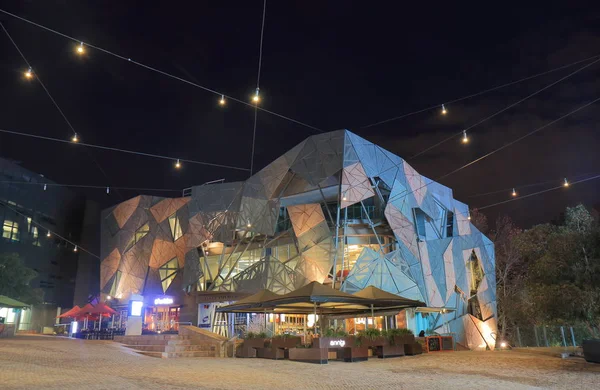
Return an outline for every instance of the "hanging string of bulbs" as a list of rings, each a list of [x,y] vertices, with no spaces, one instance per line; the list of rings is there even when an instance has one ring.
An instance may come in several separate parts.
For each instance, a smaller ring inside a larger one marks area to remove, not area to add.
[[[8,203],[0,199],[0,204],[17,214],[27,219],[29,222],[42,230],[46,231],[46,237],[50,238],[54,237],[66,243],[66,244],[70,244],[73,248],[73,252],[77,253],[80,249],[84,252],[98,259],[102,259],[97,255],[78,244],[64,237],[39,223],[31,218],[27,215],[19,211],[13,207]]]
[[[45,183],[30,182],[20,181],[12,181],[8,180],[6,181],[0,181],[0,184],[6,184],[29,185],[40,186],[44,191],[48,191],[48,187],[81,188],[96,189],[105,189],[107,194],[110,194],[111,189],[118,190],[143,191],[170,192],[177,192],[181,193],[183,191],[180,189],[158,188],[144,188],[132,187],[110,186],[96,185],[74,184]]]
[[[0,9],[0,12],[19,20],[70,40],[76,43],[75,49],[77,54],[82,55],[86,54],[88,49],[94,49],[143,68],[173,79],[214,94],[219,97],[218,103],[221,107],[226,105],[226,99],[248,106],[269,114],[319,132],[324,132],[321,129],[292,118],[266,109],[257,105],[260,101],[259,89],[257,88],[254,93],[250,98],[251,102],[246,101],[230,96],[221,92],[193,82],[137,61],[125,56],[120,55],[98,46],[92,44],[88,42],[84,42],[73,37],[53,29],[27,19],[2,9]],[[32,78],[34,74],[32,70]]]
[[[600,62],[600,57],[595,60],[583,66],[563,77],[541,88],[521,99],[508,105],[507,106],[480,120],[474,124],[461,131],[450,136],[422,150],[409,158],[411,160],[453,139],[462,133],[462,143],[465,144],[469,142],[469,139],[467,135],[467,131],[471,130],[475,127],[518,105],[559,83],[571,77],[585,69],[599,62]],[[448,111],[443,103],[442,105],[441,110],[442,115],[446,115]]]

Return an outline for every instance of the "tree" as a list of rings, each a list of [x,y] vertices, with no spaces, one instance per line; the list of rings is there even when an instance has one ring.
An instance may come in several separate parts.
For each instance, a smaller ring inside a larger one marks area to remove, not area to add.
[[[495,247],[496,271],[496,295],[498,311],[498,322],[500,333],[499,340],[505,340],[507,332],[515,325],[522,312],[520,295],[522,289],[524,265],[522,256],[517,245],[517,241],[523,230],[516,227],[510,218],[506,216],[501,216],[496,221],[494,230],[490,232],[490,238],[494,243]]]
[[[0,253],[0,295],[4,295],[17,300],[30,304],[42,303],[43,294],[41,290],[32,288],[29,283],[37,276],[37,272],[27,267],[16,253]]]

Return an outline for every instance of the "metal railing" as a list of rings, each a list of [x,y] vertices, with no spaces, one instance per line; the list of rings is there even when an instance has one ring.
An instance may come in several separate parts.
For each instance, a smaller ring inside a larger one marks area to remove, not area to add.
[[[574,347],[581,346],[583,339],[598,338],[599,334],[595,329],[589,329],[583,326],[567,326],[543,326],[517,327],[513,336],[512,344],[518,347]]]

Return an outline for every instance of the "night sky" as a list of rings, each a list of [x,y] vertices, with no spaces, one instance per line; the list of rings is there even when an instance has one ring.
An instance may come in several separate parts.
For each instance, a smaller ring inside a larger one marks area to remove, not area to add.
[[[346,128],[406,159],[411,156],[576,70],[588,62],[447,106],[449,113],[443,117],[438,109],[367,128],[369,124],[442,103],[600,54],[600,3],[578,1],[576,7],[518,3],[408,2],[268,1],[261,78],[262,107],[326,131]],[[1,20],[84,142],[169,156],[249,168],[254,112],[251,107],[229,101],[225,108],[219,107],[217,96],[92,49],[82,57],[76,55],[74,42],[0,13]],[[262,0],[173,2],[118,1],[0,1],[0,8],[108,50],[248,102],[256,86],[262,5]],[[473,195],[516,187],[521,195],[561,184],[563,177],[600,175],[599,130],[600,102],[488,158],[440,181],[453,189],[456,198],[477,208],[510,198],[510,191],[482,197]],[[176,172],[171,161],[97,150],[0,133],[0,157],[21,161],[22,165],[59,183],[179,189],[221,178],[231,181],[246,179],[248,172],[189,164]],[[471,130],[469,146],[461,145],[460,136],[408,162],[427,178],[437,178],[600,96],[600,62]],[[0,128],[68,139],[73,134],[37,81],[24,81],[25,64],[4,33],[0,31]],[[552,220],[568,205],[599,203],[600,180],[596,180],[485,210],[490,219],[506,213],[523,227]],[[317,131],[262,112],[258,113],[255,171]],[[137,191],[84,190],[86,194],[106,207],[137,195]],[[519,186],[554,179],[556,183],[519,190]],[[177,196],[178,192],[145,192],[165,196]]]

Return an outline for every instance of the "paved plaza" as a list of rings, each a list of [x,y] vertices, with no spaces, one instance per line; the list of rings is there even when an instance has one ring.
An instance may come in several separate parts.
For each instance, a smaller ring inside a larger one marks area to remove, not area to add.
[[[115,342],[76,340],[39,336],[22,336],[12,339],[0,339],[0,389],[245,389],[462,389],[509,389],[558,388],[597,389],[600,382],[600,366],[587,363],[579,358],[562,359],[543,353],[528,351],[477,352],[455,352],[435,353],[384,360],[372,359],[367,362],[355,363],[332,362],[322,366],[295,362],[258,359],[219,359],[209,358],[163,359],[141,356]]]

